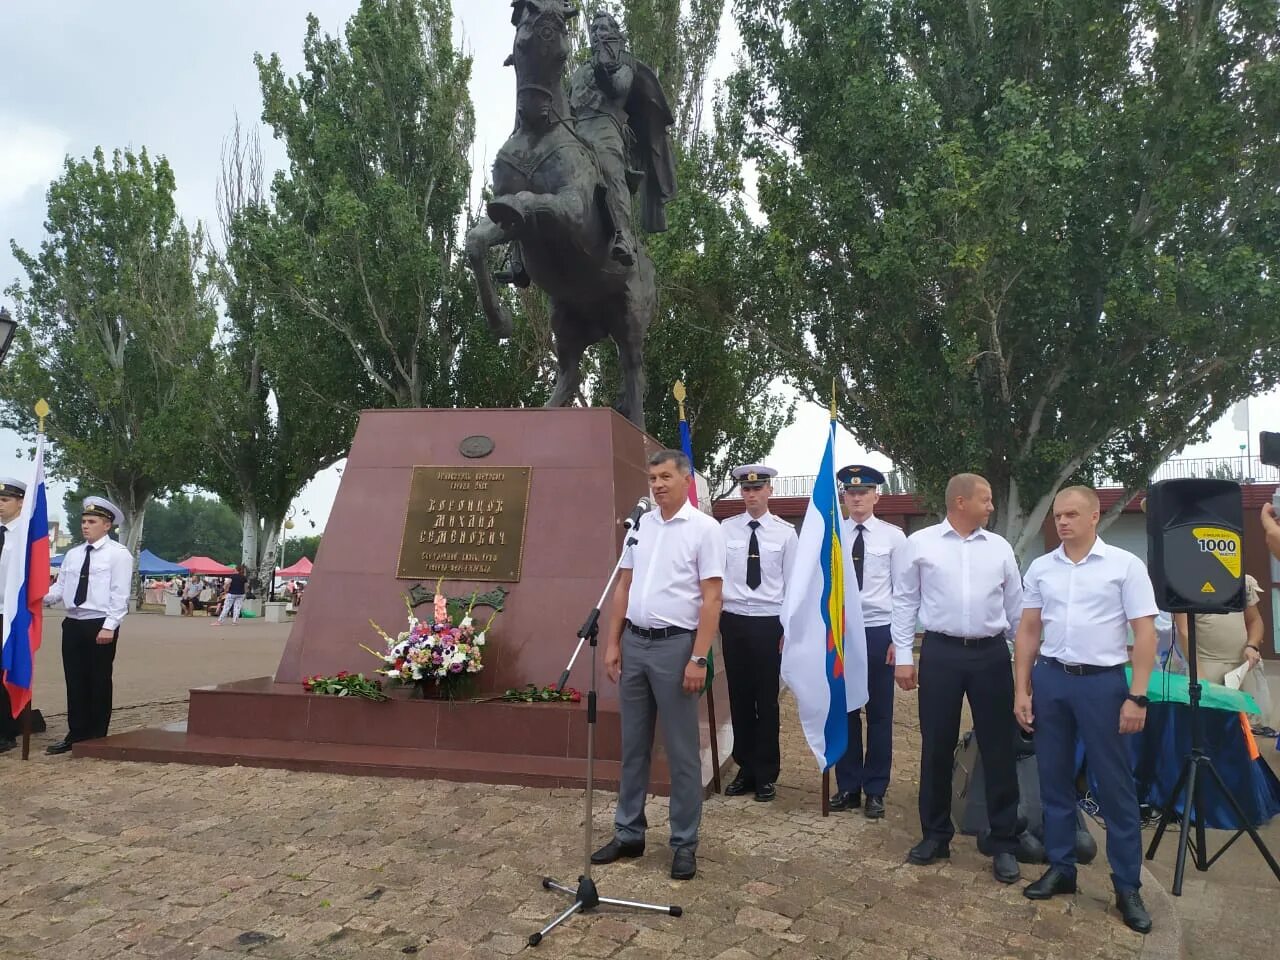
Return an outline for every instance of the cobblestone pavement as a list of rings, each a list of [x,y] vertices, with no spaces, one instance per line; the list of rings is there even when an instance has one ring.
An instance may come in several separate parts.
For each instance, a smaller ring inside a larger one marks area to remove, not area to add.
[[[0,756],[5,815],[0,834],[0,957],[7,958],[375,957],[492,958],[521,952],[528,934],[569,903],[538,884],[543,873],[572,881],[582,866],[582,794],[572,791],[333,776],[254,769],[132,764],[48,757],[34,752],[31,762]],[[604,909],[572,920],[531,953],[549,958],[796,960],[874,957],[878,960],[1138,957],[1144,941],[1124,928],[1108,903],[1105,865],[1082,870],[1082,894],[1037,905],[994,881],[970,839],[961,838],[949,864],[918,868],[903,865],[904,852],[916,838],[914,703],[900,702],[895,776],[886,820],[873,824],[858,814],[819,816],[819,777],[800,739],[793,705],[785,704],[784,774],[776,803],[717,797],[706,803],[697,879],[682,884],[669,879],[665,801],[651,802],[650,848],[643,858],[595,870],[601,895],[683,906],[681,918]],[[118,710],[112,731],[183,718],[185,705],[173,702]],[[609,835],[613,796],[599,793],[595,812],[596,840]]]

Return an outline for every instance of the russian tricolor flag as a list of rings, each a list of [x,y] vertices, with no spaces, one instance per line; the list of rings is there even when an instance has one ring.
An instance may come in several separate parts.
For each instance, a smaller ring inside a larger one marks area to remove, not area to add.
[[[0,657],[4,684],[9,694],[14,719],[30,703],[32,695],[34,656],[40,645],[43,617],[43,600],[49,589],[50,577],[47,499],[43,466],[44,436],[39,436],[37,446],[34,479],[27,489],[19,519],[11,526],[6,540],[5,591],[2,651]]]
[[[844,545],[835,462],[836,420],[832,417],[826,447],[808,508],[800,529],[795,568],[787,584],[782,616],[785,639],[781,669],[782,679],[795,695],[804,734],[822,770],[827,770],[846,752],[848,741],[847,713],[864,705],[868,699],[866,645],[860,597],[850,549]]]

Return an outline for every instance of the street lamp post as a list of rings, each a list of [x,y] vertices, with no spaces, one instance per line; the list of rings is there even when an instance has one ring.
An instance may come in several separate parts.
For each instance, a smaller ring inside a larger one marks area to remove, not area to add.
[[[283,525],[280,538],[279,561],[279,566],[272,573],[271,600],[275,601],[276,582],[277,578],[276,574],[278,570],[287,565],[286,561],[285,550],[287,539],[287,531],[294,528],[294,521],[290,512]]]
[[[17,329],[17,323],[6,308],[0,307],[0,362],[2,362],[9,349]]]

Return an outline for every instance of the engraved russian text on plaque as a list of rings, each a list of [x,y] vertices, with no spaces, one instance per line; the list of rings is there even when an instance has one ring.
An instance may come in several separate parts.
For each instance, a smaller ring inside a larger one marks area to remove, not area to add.
[[[522,548],[532,467],[414,466],[396,578],[401,579],[435,580],[439,579],[518,582],[521,576]]]

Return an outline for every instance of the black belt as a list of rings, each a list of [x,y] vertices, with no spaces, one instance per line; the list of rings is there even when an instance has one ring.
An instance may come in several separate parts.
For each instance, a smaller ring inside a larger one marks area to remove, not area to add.
[[[625,624],[627,628],[640,637],[651,640],[658,639],[664,639],[678,635],[695,633],[694,629],[674,626],[670,627],[650,629],[640,627],[627,620]]]
[[[1005,638],[1003,634],[981,637],[957,637],[934,631],[926,630],[924,634],[925,639],[937,639],[956,644],[968,648],[981,648],[994,645],[998,643],[1005,643]]]
[[[1116,671],[1122,671],[1125,667],[1124,663],[1112,665],[1099,665],[1079,663],[1068,663],[1051,657],[1040,656],[1040,662],[1059,668],[1067,674],[1077,676],[1087,676]]]

